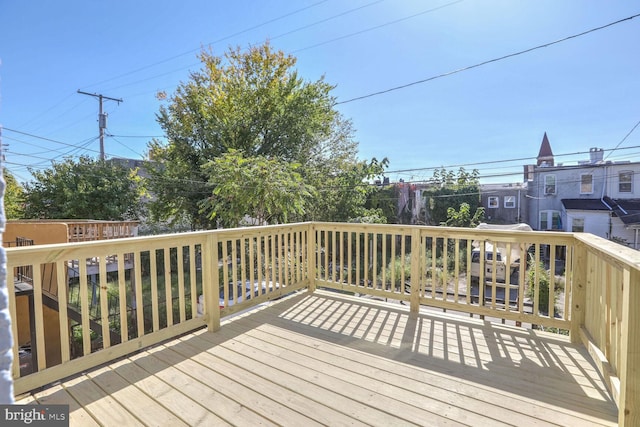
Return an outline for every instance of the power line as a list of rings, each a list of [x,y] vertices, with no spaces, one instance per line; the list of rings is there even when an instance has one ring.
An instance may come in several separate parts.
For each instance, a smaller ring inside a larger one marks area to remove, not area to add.
[[[207,45],[212,45],[232,38],[280,20],[289,17],[327,2],[329,0],[322,0],[312,4],[277,17],[239,31],[211,42],[207,43]],[[85,87],[92,87],[124,77],[173,60],[178,58],[201,50],[201,46],[200,48],[190,50],[146,66],[141,67],[132,71],[124,73],[114,77],[91,84]]]
[[[367,28],[353,33],[348,34],[319,43],[298,49],[291,52],[293,54],[320,46],[375,30],[381,28],[411,19],[461,2],[465,0],[459,0],[437,7],[426,10],[372,27]],[[269,39],[274,40],[328,21],[337,18],[375,4],[379,3],[384,0],[380,0],[375,2],[369,3],[357,8],[352,9],[306,25],[284,33],[275,36]],[[188,65],[166,72],[120,85],[110,87],[109,90],[119,89],[123,87],[135,85],[141,83],[200,65],[200,63],[193,63]],[[138,70],[139,71],[154,66],[156,63]],[[224,38],[208,44],[211,45],[225,39]],[[144,92],[143,94],[158,92],[155,90],[151,92]],[[173,58],[161,62],[166,62],[174,58]],[[196,51],[192,49],[189,53]],[[130,74],[137,71],[134,71],[126,74]]]
[[[378,0],[355,8],[350,9],[346,11],[312,23],[303,26],[269,38],[270,40],[274,40],[315,26],[332,20],[349,14],[360,10],[373,5],[383,2],[385,0]]]
[[[618,148],[635,130],[640,124],[640,119],[633,127],[617,145],[604,159],[606,160],[614,151],[618,149]]]
[[[478,162],[459,164],[454,164],[446,166],[431,167],[408,169],[384,172],[387,173],[400,173],[422,171],[428,170],[445,169],[491,164],[500,163],[521,161],[534,160],[538,158],[535,155],[530,157],[526,157],[506,159],[499,160]],[[576,152],[561,154],[555,154],[554,157],[562,157],[586,154],[590,154],[590,151],[580,151]],[[627,150],[628,149],[640,148],[640,146],[631,146],[623,148],[603,149],[603,151]]]
[[[106,136],[110,137],[125,138],[163,138],[166,136],[162,135],[115,135],[107,133]]]
[[[74,144],[67,143],[60,141],[40,136],[25,132],[5,127],[2,129],[12,132],[27,136],[38,139],[51,142],[75,148],[85,149],[85,147]],[[86,148],[87,151],[92,151],[98,153],[101,151]],[[98,138],[91,138],[91,142]],[[87,140],[80,142],[81,145]]]
[[[427,78],[391,88],[338,102],[334,105],[344,104],[376,96],[420,84],[466,71],[506,59],[520,55],[539,49],[547,47],[575,38],[627,21],[631,20],[639,16],[640,14],[636,14],[620,20],[576,34],[551,42],[540,45],[520,51],[506,55],[452,71]]]
[[[381,28],[387,26],[391,25],[407,20],[451,6],[464,1],[465,0],[458,0],[451,2],[435,8],[433,8],[420,12],[401,18],[391,21],[372,27],[332,39],[326,41],[302,48],[292,51],[292,53],[297,53],[306,50],[321,46],[327,44],[340,40],[358,35]]]

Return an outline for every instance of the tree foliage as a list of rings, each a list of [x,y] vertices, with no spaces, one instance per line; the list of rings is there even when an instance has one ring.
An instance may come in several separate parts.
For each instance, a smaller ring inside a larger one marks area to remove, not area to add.
[[[447,213],[447,220],[445,224],[452,227],[466,227],[475,228],[484,220],[484,208],[481,207],[476,209],[475,213],[471,214],[471,209],[468,203],[463,202],[457,211],[454,207],[449,207]]]
[[[288,163],[274,159],[268,159],[264,156],[244,157],[241,152],[233,149],[203,166],[210,179],[210,183],[214,186],[213,194],[199,204],[202,210],[208,214],[210,219],[219,218],[224,226],[231,227],[241,224],[252,224],[261,225],[276,222],[286,222],[290,214],[303,215],[305,200],[310,198],[314,189],[306,185],[297,171],[299,164]]]
[[[138,179],[133,171],[112,162],[98,161],[82,155],[78,160],[67,158],[61,162],[53,162],[52,168],[41,170],[29,170],[35,179],[25,185],[25,217],[41,219],[79,219],[120,220],[137,219],[140,211],[140,200],[142,192]]]
[[[214,169],[203,166],[232,150],[239,150],[246,158],[300,164],[296,171],[308,188],[318,188],[317,197],[308,202],[304,210],[295,209],[292,213],[296,218],[339,219],[334,214],[353,213],[360,199],[352,194],[345,196],[338,193],[358,188],[369,173],[369,165],[356,160],[357,149],[351,124],[334,109],[335,100],[330,93],[333,87],[321,78],[316,81],[304,81],[294,68],[297,59],[273,48],[269,43],[244,50],[232,47],[221,57],[205,51],[200,54],[201,69],[192,73],[186,82],[182,82],[161,108],[157,117],[168,138],[168,144],[151,141],[151,155],[157,166],[151,172],[150,192],[157,197],[151,208],[155,218],[166,220],[187,219],[194,228],[210,228],[214,226],[213,217],[220,221],[222,212],[229,213],[228,209],[211,216],[213,206],[202,201],[211,196],[218,183],[212,180]],[[326,207],[330,201],[341,205],[330,210]],[[250,212],[234,212],[236,217]]]
[[[462,166],[456,174],[443,168],[434,172],[432,181],[436,188],[426,191],[427,203],[427,209],[426,216],[430,225],[436,225],[447,224],[449,220],[450,208],[453,208],[452,215],[454,216],[459,215],[464,212],[462,205],[467,203],[469,211],[468,213],[470,218],[482,218],[484,213],[481,204],[479,182],[479,173],[476,169],[468,173]]]
[[[24,213],[24,203],[25,199],[24,188],[19,184],[15,178],[7,169],[3,169],[3,173],[5,185],[4,196],[4,206],[6,218],[10,220],[23,218]]]

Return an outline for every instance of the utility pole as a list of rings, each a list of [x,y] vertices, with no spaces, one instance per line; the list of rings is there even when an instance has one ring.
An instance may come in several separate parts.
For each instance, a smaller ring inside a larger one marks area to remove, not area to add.
[[[99,99],[99,116],[98,120],[99,126],[100,148],[100,160],[103,161],[105,160],[104,142],[104,130],[107,126],[107,114],[103,113],[103,100],[111,100],[119,103],[124,101],[121,99],[113,98],[105,96],[101,94],[89,93],[78,90],[77,89],[77,93],[95,97]]]

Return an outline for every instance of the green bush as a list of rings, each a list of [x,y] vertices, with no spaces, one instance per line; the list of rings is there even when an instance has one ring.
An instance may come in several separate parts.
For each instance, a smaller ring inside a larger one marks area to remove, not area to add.
[[[535,300],[536,287],[536,271],[539,277],[538,280],[539,287],[538,296],[539,300],[538,307],[540,312],[546,314],[550,313],[549,303],[550,295],[550,285],[551,275],[542,262],[536,263],[530,260],[527,272],[527,281],[528,287],[527,292],[527,296],[533,300]],[[553,314],[555,317],[556,311],[555,305],[558,299],[558,295],[562,291],[564,284],[562,280],[556,280],[554,276],[554,293],[553,300],[554,310]]]

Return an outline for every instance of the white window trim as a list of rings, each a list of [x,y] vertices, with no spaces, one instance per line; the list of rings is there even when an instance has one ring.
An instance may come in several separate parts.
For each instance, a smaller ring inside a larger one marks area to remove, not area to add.
[[[620,171],[618,174],[618,192],[627,194],[628,193],[633,193],[633,189],[634,173],[632,170],[623,170],[625,171]],[[620,187],[622,183],[620,179],[620,178],[622,174],[629,174],[630,176],[630,181],[624,183],[630,185],[630,190],[628,191],[621,191]]]
[[[543,181],[543,186],[544,194],[547,195],[553,195],[557,194],[557,180],[555,175],[545,175]],[[547,189],[547,178],[553,178],[554,183],[553,186],[553,192],[548,192]]]
[[[540,210],[538,216],[538,224],[539,230],[552,230],[554,231],[563,230],[562,223],[562,215],[560,211],[554,210]],[[554,214],[557,214],[560,220],[561,224],[561,228],[554,228],[553,220]],[[549,227],[545,228],[542,228],[542,221],[541,217],[544,213],[546,216],[546,221]]]
[[[594,185],[593,178],[593,174],[581,174],[580,177],[580,194],[593,194]],[[583,192],[582,185],[583,187],[583,183],[582,180],[584,176],[590,176],[591,178],[590,186],[591,190],[589,191]]]
[[[585,222],[585,217],[572,217],[571,220],[571,231],[574,232],[574,225],[575,221],[582,221],[582,232],[584,232],[585,226],[586,220]]]
[[[511,209],[516,207],[516,196],[504,196],[504,200],[503,204],[504,208]],[[513,205],[508,205],[508,200],[510,200],[512,204]]]
[[[498,196],[488,196],[487,204],[488,208],[494,209],[495,208],[499,208],[500,205]],[[495,200],[495,204],[492,204],[492,200]]]

